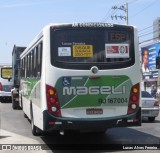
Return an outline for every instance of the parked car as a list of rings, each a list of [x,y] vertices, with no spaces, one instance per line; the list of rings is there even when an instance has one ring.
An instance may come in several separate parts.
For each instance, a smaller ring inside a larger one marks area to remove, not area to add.
[[[159,104],[158,100],[151,96],[151,94],[146,91],[143,91],[141,92],[142,96],[142,117],[148,117],[148,120],[152,122],[155,120],[155,116],[156,118],[159,114]]]
[[[0,87],[0,101],[2,102],[10,100],[9,101],[11,100],[11,90],[12,86],[10,85],[2,85],[1,81],[0,83],[1,84]]]

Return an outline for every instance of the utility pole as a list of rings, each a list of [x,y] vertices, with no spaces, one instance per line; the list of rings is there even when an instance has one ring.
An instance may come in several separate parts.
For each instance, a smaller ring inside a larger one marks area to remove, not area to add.
[[[123,18],[126,22],[126,25],[128,25],[128,4],[126,1],[126,4],[119,6],[119,7],[115,5],[115,6],[112,7],[112,9],[116,10],[117,9],[121,10],[125,12],[125,16],[123,15],[124,16],[120,15],[116,15],[112,16],[114,15],[111,16],[112,20],[115,18],[117,20],[119,17],[122,21]]]

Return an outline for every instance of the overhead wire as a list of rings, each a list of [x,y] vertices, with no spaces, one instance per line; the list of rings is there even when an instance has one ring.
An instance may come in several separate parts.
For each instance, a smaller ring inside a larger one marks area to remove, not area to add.
[[[152,27],[154,26],[152,25],[150,26],[138,31],[139,32],[143,31]]]
[[[111,16],[112,15],[113,15],[119,10],[115,9],[117,10],[110,8],[103,18],[102,17],[102,22],[106,22]],[[114,5],[115,7],[115,5],[118,6],[122,5],[126,3],[130,4],[135,2],[139,0],[125,0],[125,1],[118,3]]]
[[[159,32],[160,32],[159,28],[158,30],[151,31],[153,30],[153,29],[149,31],[145,32],[145,30],[149,30],[148,29],[153,27],[154,26],[159,25],[159,23],[155,23],[157,24],[154,24],[143,29],[138,32],[140,32],[139,37],[139,41],[140,39],[144,39],[144,37],[147,37],[149,35],[153,34],[153,38],[148,38],[144,40],[142,40],[139,44],[145,43],[150,41],[155,40],[159,38],[160,38],[159,36],[154,36],[154,33]],[[141,33],[142,32],[144,33]]]
[[[117,10],[110,8],[103,18],[102,21],[102,22],[106,22],[111,16],[113,14],[114,15],[117,11]],[[114,6],[117,5],[115,6],[119,6],[123,3],[121,2],[122,3],[118,3],[116,4],[115,2]]]
[[[107,21],[110,16],[110,14],[112,14],[116,11],[118,10],[112,10],[114,9],[110,8],[103,18],[102,21],[103,22]]]
[[[141,39],[155,33],[159,31],[160,30],[156,30],[152,31],[154,30],[150,28],[152,28],[157,25],[157,23],[152,25],[151,25],[145,28],[138,31],[139,35],[139,39]],[[148,5],[132,16],[130,17],[132,18],[138,15],[147,9],[154,5],[158,2],[160,2],[155,0],[153,1]],[[144,40],[142,40],[139,44],[145,43],[151,41],[155,40],[159,38],[159,36],[155,36],[152,38],[148,38]],[[148,31],[149,28],[151,30]]]
[[[136,16],[142,12],[147,9],[153,5],[157,2],[158,2],[160,1],[155,0],[148,5],[135,14],[129,18],[132,18]]]
[[[158,32],[160,30],[155,30],[155,31],[144,34],[139,36],[139,38],[144,36],[152,34]]]
[[[151,25],[145,28],[138,31],[138,33],[142,33],[142,34],[146,33],[145,29],[146,30],[147,30],[151,28],[152,28],[157,25],[159,25],[159,23],[153,23],[153,25]],[[148,32],[151,31],[150,29],[149,31],[146,32]]]
[[[139,44],[140,44],[154,40],[159,38],[160,37],[156,37],[149,39],[139,42]]]
[[[153,28],[152,30],[148,30],[149,29],[153,27],[153,26],[157,24],[154,24],[138,31],[139,35],[140,34],[139,38],[142,38],[149,35],[159,31],[160,30],[156,30],[152,32]],[[154,5],[158,2],[160,1],[155,0],[153,1],[149,4],[143,8],[135,14],[129,18],[132,18],[138,15]],[[113,14],[117,13],[118,9],[116,11],[115,9],[113,10],[110,8],[103,18],[102,21],[104,22],[108,20],[111,15],[115,15]],[[116,4],[117,7],[125,3],[132,4],[140,0],[126,0],[122,2],[121,2],[118,4]],[[159,37],[155,37],[155,38],[145,40],[140,43],[141,45],[141,43],[156,39]],[[148,31],[146,31],[147,29]]]

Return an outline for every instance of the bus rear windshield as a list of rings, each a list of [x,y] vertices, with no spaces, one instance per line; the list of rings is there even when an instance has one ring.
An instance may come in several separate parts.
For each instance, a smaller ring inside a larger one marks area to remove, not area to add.
[[[120,68],[128,66],[133,64],[134,62],[134,54],[133,29],[128,30],[102,29],[53,29],[55,30],[51,30],[51,62],[52,64],[62,68],[77,68],[81,69],[85,65],[87,69],[94,65],[98,66],[100,69],[113,68],[117,68],[117,66]]]

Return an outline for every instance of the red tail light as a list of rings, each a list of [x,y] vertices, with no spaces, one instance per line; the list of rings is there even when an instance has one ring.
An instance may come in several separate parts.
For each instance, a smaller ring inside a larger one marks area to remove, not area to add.
[[[139,82],[138,84],[134,85],[131,90],[130,94],[130,98],[128,106],[128,113],[126,114],[131,114],[137,111],[139,107],[140,93],[140,87]]]
[[[155,101],[154,106],[159,106],[159,102],[157,101]]]
[[[0,81],[0,91],[2,91],[2,83]]]
[[[46,85],[46,96],[47,100],[48,112],[53,115],[56,116],[60,117],[61,115],[60,106],[57,91],[56,93],[56,89],[48,85]]]

